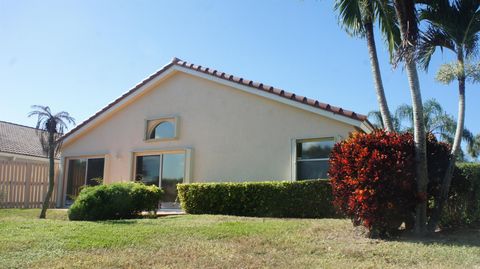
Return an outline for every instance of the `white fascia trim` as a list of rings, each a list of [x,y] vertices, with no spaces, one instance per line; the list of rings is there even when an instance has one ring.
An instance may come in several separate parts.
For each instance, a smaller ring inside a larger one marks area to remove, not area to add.
[[[204,73],[177,65],[172,67],[172,68],[182,72],[216,82],[221,84],[227,86],[246,92],[285,104],[301,109],[332,119],[354,126],[358,127],[367,132],[368,128],[364,122],[357,120],[318,108],[312,107],[312,106],[300,103],[297,101],[292,100],[270,93],[259,90],[254,88],[216,77],[212,75]]]
[[[69,142],[76,137],[81,134],[85,131],[90,129],[91,126],[96,124],[97,122],[109,117],[112,112],[114,112],[136,98],[144,94],[149,88],[165,78],[172,74],[176,69],[172,68],[168,68],[168,69],[135,91],[127,97],[117,103],[106,111],[102,113],[84,126],[83,126],[73,134],[65,139],[63,142],[64,145],[68,145]]]

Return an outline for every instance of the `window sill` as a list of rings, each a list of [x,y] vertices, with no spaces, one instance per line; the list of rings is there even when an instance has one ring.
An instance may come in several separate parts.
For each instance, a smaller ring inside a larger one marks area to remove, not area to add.
[[[173,141],[178,140],[178,137],[174,137],[172,138],[153,139],[144,139],[144,142],[148,143],[163,142]]]

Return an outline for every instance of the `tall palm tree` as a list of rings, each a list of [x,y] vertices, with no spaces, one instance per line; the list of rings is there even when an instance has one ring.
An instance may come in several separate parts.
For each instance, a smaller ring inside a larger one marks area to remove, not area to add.
[[[44,152],[48,155],[49,161],[49,183],[47,193],[46,193],[39,218],[45,218],[47,209],[49,205],[54,186],[54,164],[55,156],[58,152],[61,145],[61,141],[59,138],[63,135],[64,131],[68,128],[67,123],[71,124],[75,124],[75,120],[68,113],[63,111],[55,114],[53,114],[48,106],[32,105],[33,112],[32,110],[28,115],[29,117],[34,116],[38,117],[36,127],[39,131],[37,132]]]
[[[371,65],[372,73],[374,80],[378,104],[383,125],[387,131],[393,131],[394,127],[385,94],[377,53],[376,45],[374,35],[374,22],[378,20],[381,30],[388,45],[391,57],[395,48],[399,41],[399,33],[398,28],[395,22],[393,6],[387,0],[335,0],[335,10],[339,12],[339,22],[350,35],[366,39]]]
[[[458,92],[459,96],[458,105],[458,112],[455,136],[452,147],[450,161],[443,179],[438,199],[429,224],[429,229],[434,230],[438,223],[444,203],[446,202],[454,169],[455,160],[460,147],[463,134],[465,118],[465,102],[466,74],[465,61],[476,54],[478,47],[478,41],[480,37],[480,2],[477,0],[430,0],[423,3],[425,4],[420,13],[420,19],[427,21],[428,25],[428,29],[422,37],[419,49],[419,54],[420,60],[425,68],[428,68],[431,57],[437,48],[446,48],[456,54],[456,78],[458,82]]]
[[[423,109],[420,85],[418,74],[417,65],[415,56],[419,37],[419,31],[416,4],[416,0],[393,0],[396,16],[400,30],[401,39],[401,43],[397,51],[397,61],[403,61],[405,64],[405,69],[407,74],[412,102],[414,130],[415,158],[416,168],[417,193],[421,196],[425,197],[427,192],[428,179],[426,141],[426,135],[423,117]],[[427,201],[425,199],[416,206],[415,231],[418,235],[422,235],[426,232],[427,214]]]

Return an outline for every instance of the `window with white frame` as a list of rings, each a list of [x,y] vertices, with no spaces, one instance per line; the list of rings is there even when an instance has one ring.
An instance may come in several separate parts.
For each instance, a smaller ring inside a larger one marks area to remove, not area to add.
[[[319,179],[326,179],[329,165],[329,156],[335,143],[335,139],[332,137],[327,138],[309,139],[297,140],[296,145],[296,180]]]
[[[177,138],[177,117],[169,117],[167,118],[162,118],[151,120],[147,120],[147,124],[146,133],[145,137],[147,141],[152,140],[168,140]]]

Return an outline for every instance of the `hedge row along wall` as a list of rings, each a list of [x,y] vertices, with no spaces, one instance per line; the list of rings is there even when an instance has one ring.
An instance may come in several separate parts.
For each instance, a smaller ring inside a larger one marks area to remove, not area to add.
[[[234,183],[202,183],[178,184],[178,193],[181,204],[186,213],[193,214],[215,214],[262,217],[320,218],[338,217],[332,205],[331,186],[327,180],[307,180],[309,181],[286,182],[256,182]],[[464,163],[457,165],[449,198],[442,221],[443,226],[465,225],[480,221],[480,163]]]
[[[459,163],[455,171],[450,192],[449,199],[444,210],[444,213],[441,221],[443,226],[449,226],[468,225],[480,222],[480,163]]]
[[[307,180],[309,181],[287,182],[256,182],[234,183],[203,183],[181,184],[177,185],[178,193],[182,207],[186,213],[193,214],[216,214],[246,216],[263,217],[313,218],[327,218],[336,216],[331,202],[332,198],[331,187],[327,180]]]

